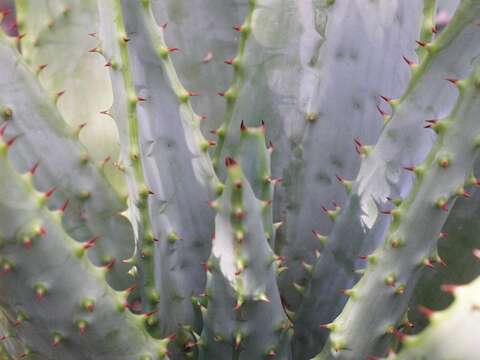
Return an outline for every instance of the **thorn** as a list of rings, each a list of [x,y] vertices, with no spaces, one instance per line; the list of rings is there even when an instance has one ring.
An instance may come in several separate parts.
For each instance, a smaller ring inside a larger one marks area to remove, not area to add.
[[[219,92],[216,94],[222,97],[224,97],[226,93],[227,92]]]
[[[242,120],[240,125],[240,129],[242,132],[247,130],[247,127],[245,125],[244,120]]]
[[[180,49],[175,47],[171,48],[167,48],[167,51],[171,53],[178,51],[180,51]]]
[[[45,198],[50,198],[52,194],[56,191],[56,187],[52,187],[52,188],[48,190],[48,191],[44,193]]]
[[[411,172],[415,172],[416,168],[416,166],[406,166],[404,167],[403,168],[403,169]]]
[[[241,307],[243,304],[243,302],[239,300],[238,300],[234,308],[233,309],[234,311],[238,311]]]
[[[61,213],[64,213],[69,204],[69,200],[67,199],[60,208],[61,209],[59,209]]]
[[[166,22],[160,26],[164,31],[167,27],[168,25],[168,22]]]
[[[334,323],[325,323],[327,324],[322,324],[318,326],[323,329],[334,330],[336,326],[335,325]]]
[[[110,260],[109,262],[102,266],[104,269],[109,270],[113,267],[115,263],[115,259]]]
[[[232,27],[235,31],[240,32],[242,30],[242,26],[240,25],[235,25]]]
[[[444,284],[440,287],[442,291],[448,293],[453,294],[455,291],[459,286],[452,284]]]
[[[42,64],[38,66],[36,72],[37,75],[43,70],[47,67],[47,64]]]
[[[145,97],[137,96],[136,98],[138,102],[142,102],[146,101],[146,98]],[[191,96],[197,96],[195,95],[191,95],[195,93],[190,93],[189,91],[188,95]]]
[[[100,162],[100,166],[103,167],[111,160],[111,156],[108,156]]]
[[[424,316],[428,318],[432,318],[431,317],[434,313],[434,311],[426,306],[421,305],[418,307],[418,311]]]
[[[16,135],[14,136],[7,141],[6,144],[7,148],[11,146],[16,141],[19,136],[20,135]]]
[[[444,238],[448,236],[448,233],[444,231],[440,232],[438,237],[440,238]]]
[[[42,226],[41,226],[36,229],[36,231],[37,235],[41,237],[45,236],[46,235],[46,231],[44,227]]]
[[[96,47],[89,49],[88,52],[92,53],[99,52],[100,54],[100,49],[97,47]]]
[[[82,322],[78,324],[78,328],[81,336],[83,336],[85,334],[87,327],[85,322]]]
[[[384,111],[377,105],[376,106],[376,107],[381,116],[384,117],[388,116],[388,113]]]
[[[112,112],[111,114],[111,109],[106,109],[108,110],[101,111],[100,114],[106,115],[112,117],[113,117]]]
[[[422,261],[422,262],[424,266],[425,266],[431,269],[435,269],[430,259],[426,258]]]
[[[61,96],[65,94],[65,90],[63,90],[61,91],[56,93],[55,96],[55,100],[58,100]]]
[[[423,47],[427,46],[427,42],[419,40],[415,40],[415,41],[419,46]]]
[[[353,297],[354,295],[354,290],[352,289],[341,289],[340,292],[343,295],[349,297]]]
[[[437,34],[437,28],[435,24],[431,29],[432,33]]]
[[[96,35],[96,32],[92,32],[87,34],[92,37],[96,37],[97,33]]]
[[[444,79],[451,83],[455,85],[457,85],[457,84],[459,80],[454,78],[446,78]]]
[[[381,95],[380,94],[380,98],[382,98],[385,102],[390,103],[391,99],[391,98]]]
[[[208,52],[203,59],[202,62],[205,64],[209,63],[213,58],[213,54],[212,52]]]
[[[479,260],[480,260],[480,248],[474,248],[472,252],[475,257]]]
[[[37,170],[40,163],[38,160],[31,168],[29,171],[29,173],[33,176]]]
[[[157,308],[156,310],[150,311],[143,314],[144,317],[146,318],[150,317],[159,311]]]
[[[225,165],[227,168],[233,166],[237,164],[237,163],[234,159],[230,157],[226,157],[225,160]]]
[[[270,182],[274,187],[277,183],[281,183],[283,182],[283,178],[273,178],[270,176],[269,176],[266,178],[268,182]]]
[[[233,65],[233,63],[235,59],[233,57],[232,59],[224,60],[224,63],[228,65]]]
[[[414,66],[416,65],[413,61],[409,59],[404,56],[402,56],[403,60],[410,66]]]
[[[0,128],[0,137],[4,138],[2,137],[4,136],[7,126],[8,126],[8,122],[5,122]]]
[[[84,243],[82,245],[84,249],[89,249],[95,246],[98,238],[98,236],[94,236],[88,240]]]

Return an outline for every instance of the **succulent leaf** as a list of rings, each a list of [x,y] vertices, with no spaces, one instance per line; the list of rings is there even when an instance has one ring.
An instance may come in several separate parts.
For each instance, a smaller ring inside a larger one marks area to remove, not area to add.
[[[253,191],[240,166],[232,158],[227,158],[227,178],[223,194],[218,200],[218,208],[215,220],[215,238],[213,239],[212,254],[206,266],[209,275],[205,295],[208,300],[208,306],[205,312],[200,359],[260,359],[272,352],[278,359],[290,359],[289,339],[291,336],[290,323],[284,311],[276,282],[276,258],[265,237],[261,214],[262,210],[261,202],[256,198]]]

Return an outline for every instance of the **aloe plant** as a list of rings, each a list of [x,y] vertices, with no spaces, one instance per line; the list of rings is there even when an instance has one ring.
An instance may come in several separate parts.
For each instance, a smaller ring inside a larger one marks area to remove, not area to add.
[[[341,1],[329,0],[20,0],[0,2],[0,17],[4,31],[0,39],[0,359],[282,359],[477,359],[476,331],[480,326],[479,274],[480,240],[476,232],[478,197],[473,192],[480,182],[475,173],[480,144],[480,0]]]

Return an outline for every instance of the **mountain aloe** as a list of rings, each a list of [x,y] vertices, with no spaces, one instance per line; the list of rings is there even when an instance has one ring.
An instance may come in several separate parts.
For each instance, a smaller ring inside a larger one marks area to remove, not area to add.
[[[476,228],[477,195],[480,141],[480,0],[294,0],[1,0],[0,5],[0,156],[0,359],[199,359],[300,359],[476,359],[476,330],[480,328],[479,275],[480,243]]]

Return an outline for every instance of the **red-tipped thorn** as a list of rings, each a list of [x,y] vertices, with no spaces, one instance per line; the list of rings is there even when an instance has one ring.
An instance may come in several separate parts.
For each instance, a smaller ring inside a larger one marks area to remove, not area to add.
[[[38,236],[42,237],[46,235],[46,231],[44,227],[42,226],[40,226],[37,230],[37,232],[36,230]]]
[[[236,165],[237,163],[234,159],[230,157],[226,157],[225,160],[225,165],[226,167],[230,167]]]
[[[217,96],[218,95],[222,97],[224,97],[226,93],[227,92],[217,92]]]
[[[167,27],[168,25],[168,22],[166,22],[160,26],[164,31]]]
[[[202,62],[205,64],[209,63],[213,58],[213,54],[212,52],[208,52],[203,59]]]
[[[459,80],[454,78],[445,78],[445,80],[455,85],[457,85],[457,84]]]
[[[382,98],[385,102],[389,103],[391,100],[391,98],[381,95],[380,94],[380,98]]]
[[[443,292],[445,292],[453,294],[458,287],[458,285],[450,284],[444,284],[440,287]]]
[[[83,248],[85,249],[89,249],[95,246],[98,238],[98,236],[94,236],[88,240],[84,243],[83,244]]]
[[[403,60],[408,64],[406,65],[412,66],[416,64],[411,60],[404,56],[402,56]]]
[[[430,318],[434,313],[435,312],[431,309],[422,305],[421,304],[418,308],[419,312],[424,316],[428,318]]]
[[[233,65],[234,59],[233,57],[232,59],[230,59],[224,60],[224,63],[228,65]]]
[[[430,259],[426,258],[425,260],[424,258],[423,265],[431,269],[435,269]]]
[[[69,204],[69,200],[66,200],[60,208],[60,210],[59,208],[60,212],[64,213],[66,210]]]
[[[235,31],[240,32],[242,29],[241,25],[235,25],[232,27]]]
[[[17,139],[19,135],[16,135],[14,136],[8,140],[6,142],[7,147],[10,147]]]
[[[156,310],[155,310],[148,312],[147,312],[142,315],[146,318],[147,318],[153,315],[159,311],[157,308]]]
[[[3,137],[5,132],[8,125],[8,124],[6,121],[0,128],[0,137]]]
[[[436,34],[437,32],[437,28],[435,24],[434,27],[433,25],[431,29],[432,33]]]
[[[97,33],[96,35],[96,32],[92,32],[87,34],[92,37],[96,37]]]
[[[444,231],[443,231],[439,233],[439,238],[444,238],[448,236],[448,233]]]
[[[473,249],[472,253],[479,261],[480,259],[480,248],[476,248],[474,249]]]
[[[104,269],[109,270],[113,267],[115,263],[115,259],[110,260],[108,263],[107,263],[104,265],[103,266]]]
[[[29,173],[33,176],[37,170],[39,166],[40,162],[39,161],[37,162],[33,165],[29,171]]]
[[[427,46],[427,42],[419,40],[415,40],[415,41],[419,46],[423,47]]]
[[[52,188],[48,190],[48,191],[44,193],[45,197],[47,198],[51,197],[52,194],[56,191],[56,187],[52,187]]]
[[[193,92],[189,91],[188,94],[188,96],[192,97],[196,96],[200,96],[200,93],[197,92]]]
[[[171,48],[167,48],[168,52],[172,53],[178,51],[180,51],[180,49],[175,47]]]

